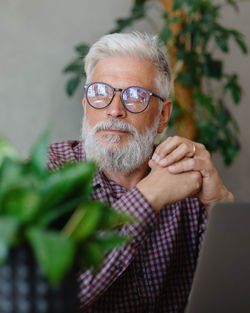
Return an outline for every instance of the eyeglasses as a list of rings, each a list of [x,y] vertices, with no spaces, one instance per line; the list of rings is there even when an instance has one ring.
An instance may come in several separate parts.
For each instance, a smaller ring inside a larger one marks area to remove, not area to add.
[[[113,88],[113,87],[106,83],[100,82],[93,82],[84,86],[86,93],[86,98],[89,105],[96,109],[101,109],[105,108],[110,105],[114,97],[116,91],[121,92],[121,101],[123,105],[129,112],[134,113],[139,113],[144,111],[148,106],[151,96],[158,97],[162,102],[164,99],[142,87],[136,86],[130,86],[124,89],[117,88]]]

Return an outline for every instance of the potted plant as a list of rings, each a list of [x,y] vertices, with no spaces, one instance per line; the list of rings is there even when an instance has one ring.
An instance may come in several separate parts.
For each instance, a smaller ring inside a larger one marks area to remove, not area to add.
[[[34,146],[27,161],[20,160],[14,149],[4,140],[0,138],[0,281],[0,313],[19,313],[23,312],[32,313],[44,312],[69,313],[78,312],[76,274],[78,270],[89,267],[97,268],[101,262],[105,251],[125,242],[126,237],[114,236],[113,228],[130,220],[127,216],[122,215],[101,203],[91,201],[90,197],[91,189],[91,181],[95,171],[95,164],[86,162],[72,163],[50,173],[46,165],[46,153],[48,142],[48,136],[46,132]]]
[[[225,100],[225,96],[229,95],[236,106],[241,103],[242,89],[239,82],[239,77],[237,73],[226,73],[222,60],[215,55],[218,50],[225,54],[230,53],[230,41],[234,41],[243,53],[247,55],[248,51],[243,34],[233,27],[225,27],[221,22],[221,16],[225,6],[231,6],[234,10],[239,11],[238,1],[232,0],[215,1],[211,0],[161,0],[162,7],[159,6],[159,2],[154,0],[133,0],[129,16],[116,19],[116,26],[108,33],[121,32],[129,28],[134,28],[134,23],[139,20],[144,19],[150,24],[161,40],[167,47],[169,53],[171,66],[173,70],[173,85],[171,97],[174,103],[173,110],[168,127],[174,126],[177,134],[203,143],[210,152],[219,152],[223,158],[225,165],[231,165],[240,150],[239,133],[239,127]],[[81,79],[86,77],[83,66],[83,60],[89,49],[89,44],[83,43],[75,46],[76,58],[64,68],[64,73],[71,75],[66,84],[66,93],[71,97],[80,85]],[[156,23],[149,14],[153,7],[159,11],[163,18],[163,23]]]

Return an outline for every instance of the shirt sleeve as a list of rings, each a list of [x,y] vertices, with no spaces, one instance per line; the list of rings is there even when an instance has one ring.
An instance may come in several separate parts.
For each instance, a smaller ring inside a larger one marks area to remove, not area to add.
[[[103,294],[126,269],[132,261],[136,255],[138,250],[144,241],[147,233],[151,232],[153,226],[156,220],[157,214],[155,210],[148,202],[138,189],[135,187],[124,194],[112,207],[121,212],[131,215],[135,220],[135,222],[130,224],[124,225],[121,229],[119,233],[123,235],[128,235],[131,239],[128,244],[120,248],[114,249],[106,255],[101,269],[94,275],[92,271],[88,270],[80,274],[79,277],[80,290],[79,295],[81,306],[83,311]]]

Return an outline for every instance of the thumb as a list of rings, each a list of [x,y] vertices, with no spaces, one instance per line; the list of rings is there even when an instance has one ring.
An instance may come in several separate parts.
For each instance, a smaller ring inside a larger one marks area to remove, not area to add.
[[[153,159],[150,159],[148,163],[149,167],[152,169],[156,167],[157,165]]]

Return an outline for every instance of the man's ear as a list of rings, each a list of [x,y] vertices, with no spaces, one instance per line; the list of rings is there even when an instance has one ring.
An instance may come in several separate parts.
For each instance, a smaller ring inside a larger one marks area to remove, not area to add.
[[[162,133],[166,126],[170,118],[170,117],[172,110],[172,100],[167,98],[163,104],[162,111],[160,117],[159,125],[157,131],[157,133]]]
[[[86,106],[86,100],[85,95],[82,100],[83,111],[85,112]]]

